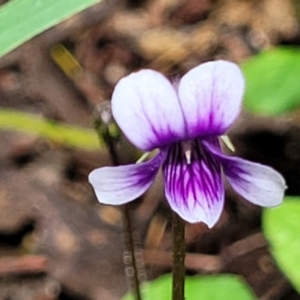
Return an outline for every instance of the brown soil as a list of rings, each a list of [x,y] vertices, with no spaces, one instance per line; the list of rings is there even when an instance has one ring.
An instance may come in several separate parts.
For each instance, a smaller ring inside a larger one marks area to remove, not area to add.
[[[92,128],[94,113],[110,99],[113,88],[119,79],[134,70],[142,68],[153,68],[169,76],[180,75],[204,61],[220,58],[241,62],[261,51],[282,44],[298,44],[300,40],[298,10],[292,0],[182,0],[137,0],[115,1],[99,4],[47,31],[0,59],[0,105],[64,122]],[[103,206],[98,203],[86,178],[90,171],[99,166],[114,164],[109,150],[89,151],[71,149],[33,135],[0,130],[0,299],[40,300],[71,299],[91,299],[117,300],[126,292],[131,280],[125,276],[123,259],[127,238],[124,234],[123,208]],[[186,264],[188,274],[212,274],[228,272],[241,275],[249,284],[261,300],[291,300],[300,298],[277,267],[269,252],[269,247],[261,231],[261,209],[246,202],[228,189],[225,210],[218,224],[211,231],[201,224],[194,225],[186,224],[187,257]],[[230,134],[240,156],[273,166],[285,176],[291,194],[300,194],[300,140],[300,126],[288,117],[274,118],[259,118],[244,112]],[[171,270],[170,210],[164,199],[162,180],[160,176],[144,198],[129,206],[137,251],[143,252],[143,261],[138,261],[143,276],[149,280]],[[80,63],[83,70],[75,76],[67,77],[51,58],[49,49],[56,44],[64,45]],[[138,156],[126,140],[122,138],[113,142],[116,148],[116,157],[120,163],[132,163]]]

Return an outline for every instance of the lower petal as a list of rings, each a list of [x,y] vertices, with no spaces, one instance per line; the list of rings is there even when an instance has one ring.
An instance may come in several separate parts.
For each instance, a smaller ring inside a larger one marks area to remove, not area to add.
[[[282,203],[286,187],[284,178],[276,171],[270,167],[261,164],[248,161],[238,157],[224,155],[218,148],[209,146],[209,144],[205,144],[220,162],[221,163],[225,174],[230,184],[234,190],[244,198],[250,202],[260,206],[267,207],[277,206]]]
[[[96,169],[89,174],[89,181],[93,187],[96,195],[99,202],[112,205],[120,205],[131,201],[142,195],[151,185],[158,171],[166,156],[166,151],[161,151],[157,156],[146,162],[136,164],[113,167],[104,167]]]
[[[202,146],[198,140],[189,141],[191,149],[188,161],[185,155],[185,148],[182,143],[178,143],[172,146],[164,163],[163,168],[165,180],[166,197],[172,209],[177,213],[185,220],[191,223],[202,222],[206,223],[211,228],[218,220],[222,212],[224,201],[224,187],[221,174],[221,166]]]

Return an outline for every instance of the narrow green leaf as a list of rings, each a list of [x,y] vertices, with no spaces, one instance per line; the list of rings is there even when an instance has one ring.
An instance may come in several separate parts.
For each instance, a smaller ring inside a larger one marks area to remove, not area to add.
[[[290,111],[300,106],[300,49],[293,47],[278,47],[278,48],[262,53],[248,60],[241,66],[246,79],[246,90],[244,102],[245,108],[252,112],[264,115],[276,115]]]
[[[96,150],[101,148],[99,147],[104,147],[104,142],[100,143],[95,130],[88,129],[64,124],[40,118],[36,116],[8,109],[0,109],[0,130],[11,130],[22,131],[30,134],[34,134],[49,139],[54,142],[71,147],[75,147],[90,150]]]
[[[200,276],[187,276],[185,282],[185,299],[190,300],[231,300],[252,300],[256,299],[253,293],[248,286],[244,283],[240,277],[228,274],[224,274],[220,275],[215,275],[199,277]],[[171,300],[171,294],[172,278],[170,274],[168,274],[148,283],[143,286],[143,300],[151,300],[155,299],[164,300]],[[122,300],[135,300],[131,294],[127,294]]]
[[[286,197],[283,204],[280,206],[275,208],[265,209],[263,215],[263,228],[265,236],[270,243],[270,249],[278,265],[300,294],[300,257],[299,253],[300,249],[300,197]]]
[[[101,0],[58,0],[60,1],[52,0],[12,0],[0,7],[0,57],[25,42],[31,38],[55,25],[73,15],[97,3],[101,2]]]

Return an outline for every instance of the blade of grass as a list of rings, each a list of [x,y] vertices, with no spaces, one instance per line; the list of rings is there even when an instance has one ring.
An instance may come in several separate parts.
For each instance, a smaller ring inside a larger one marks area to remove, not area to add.
[[[54,142],[68,146],[89,150],[99,150],[99,140],[95,131],[91,129],[73,126],[57,122],[50,120],[46,120],[34,115],[25,113],[10,109],[2,109],[0,111],[0,130],[6,129],[26,132],[27,133],[34,134],[49,139]],[[100,140],[100,148],[104,147],[104,142]]]
[[[61,0],[57,1],[51,0],[12,0],[0,7],[0,57],[22,44],[31,38],[46,30],[73,15],[97,3],[99,3],[103,0]]]

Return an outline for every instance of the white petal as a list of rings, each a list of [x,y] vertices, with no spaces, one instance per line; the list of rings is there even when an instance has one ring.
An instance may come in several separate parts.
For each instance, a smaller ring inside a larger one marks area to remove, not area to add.
[[[244,198],[250,202],[260,206],[267,207],[277,206],[282,203],[286,186],[284,178],[276,171],[270,167],[261,164],[248,161],[238,157],[224,155],[221,151],[211,144],[204,142],[205,144],[222,165],[225,174],[230,184],[234,190]]]
[[[114,118],[124,133],[131,142],[139,148],[148,151],[157,147],[159,148],[165,145],[170,144],[184,137],[185,135],[185,126],[182,113],[175,90],[170,82],[161,74],[152,70],[142,70],[126,77],[120,80],[116,86],[112,98],[112,110]]]
[[[222,135],[232,125],[239,113],[241,108],[242,97],[244,92],[244,78],[238,66],[234,63],[223,61],[205,63],[189,71],[182,79],[179,86],[179,99],[187,125],[187,135],[191,138],[199,137],[209,135]]]
[[[234,190],[247,200],[257,205],[265,207],[271,207],[279,205],[282,203],[286,187],[284,178],[276,171],[270,167],[238,158],[236,157],[227,157],[226,163],[223,163],[224,171],[230,184]]]
[[[160,166],[165,159],[166,153],[163,151],[147,162],[136,164],[113,167],[104,167],[96,169],[89,174],[89,181],[93,187],[98,200],[102,203],[106,204],[117,205],[123,204],[131,201],[142,195],[150,186],[154,180]]]

